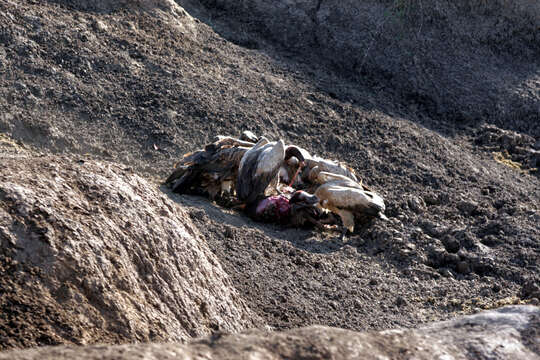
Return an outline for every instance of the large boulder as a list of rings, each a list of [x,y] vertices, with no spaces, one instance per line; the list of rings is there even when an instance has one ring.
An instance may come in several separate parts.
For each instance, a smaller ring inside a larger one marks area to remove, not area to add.
[[[113,359],[117,360],[143,357],[148,360],[157,359],[334,359],[491,359],[514,359],[529,360],[538,359],[540,348],[540,308],[531,306],[514,306],[470,316],[461,317],[451,321],[436,323],[414,330],[406,329],[367,333],[361,333],[341,329],[319,326],[270,333],[258,331],[235,335],[219,336],[198,340],[186,345],[174,344],[156,344],[109,346],[96,346],[72,348],[60,347],[53,347],[15,352],[0,353],[0,359],[20,360],[41,359],[66,360],[70,359],[101,360]]]
[[[2,274],[0,281],[0,348],[23,347],[46,344],[75,343],[157,341],[181,341],[210,334],[218,330],[235,332],[261,324],[232,286],[231,281],[205,243],[186,212],[153,184],[136,175],[124,167],[110,163],[51,156],[35,157],[15,153],[1,157],[0,174],[0,267]]]

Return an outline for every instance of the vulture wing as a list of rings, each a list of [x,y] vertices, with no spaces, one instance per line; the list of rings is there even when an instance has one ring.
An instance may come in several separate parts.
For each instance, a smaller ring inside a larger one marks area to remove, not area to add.
[[[274,143],[264,143],[265,139],[261,139],[256,146],[246,151],[241,161],[237,183],[237,194],[239,199],[247,203],[255,201],[259,195],[262,195],[272,180],[276,177],[285,156],[285,147],[284,142],[280,140]]]
[[[319,171],[319,167],[313,168],[313,173],[317,177],[313,180],[319,184],[324,184],[329,182],[333,182],[337,185],[345,186],[355,188],[363,189],[361,184],[360,184],[348,177],[344,175],[323,171]]]
[[[200,187],[211,186],[219,188],[220,183],[225,180],[230,180],[236,176],[238,165],[243,155],[248,149],[244,147],[233,147],[226,145],[212,151],[208,150],[202,150],[191,153],[184,156],[177,165],[175,170],[167,179],[164,183],[171,187],[174,192],[185,193],[192,187]]]
[[[302,177],[303,179],[308,181],[313,180],[314,176],[312,173],[316,168],[320,171],[344,176],[356,182],[359,181],[353,169],[345,164],[317,157],[314,157],[306,160],[307,166]]]

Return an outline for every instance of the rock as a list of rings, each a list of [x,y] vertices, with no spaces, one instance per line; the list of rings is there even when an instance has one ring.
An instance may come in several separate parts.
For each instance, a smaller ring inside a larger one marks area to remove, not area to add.
[[[136,344],[108,346],[104,345],[83,347],[46,347],[0,353],[0,360],[28,360],[32,359],[53,360],[68,360],[72,359],[91,360],[118,360],[138,358],[143,354],[145,359],[224,359],[307,359],[320,360],[332,358],[337,360],[354,359],[374,359],[401,358],[404,354],[407,358],[423,360],[436,358],[455,359],[488,359],[499,360],[508,359],[533,360],[538,359],[537,351],[540,345],[537,338],[540,318],[540,308],[533,306],[510,306],[495,310],[481,312],[474,315],[464,316],[448,321],[433,323],[417,329],[403,329],[361,333],[353,331],[322,326],[315,326],[278,332],[266,332],[255,330],[235,335],[217,334],[209,338],[198,339],[187,344],[164,343],[158,344]]]
[[[424,211],[425,205],[425,204],[422,198],[414,196],[412,196],[408,201],[408,207],[413,211],[418,214],[422,213]]]
[[[457,205],[457,207],[464,215],[469,216],[474,214],[478,207],[478,205],[476,202],[468,200],[463,200],[465,201],[460,201]]]
[[[429,220],[424,220],[420,222],[420,225],[428,235],[434,237],[439,238],[449,231],[448,227],[441,224],[438,224],[433,222]]]
[[[438,196],[434,193],[429,193],[424,195],[424,200],[427,205],[440,205],[440,201]]]
[[[108,27],[104,22],[100,20],[96,20],[93,24],[93,28],[98,32],[106,32],[108,31]]]
[[[1,296],[18,300],[28,291],[32,292],[31,300],[17,316],[17,324],[35,337],[50,338],[52,342],[89,343],[108,341],[184,341],[196,336],[210,335],[217,326],[224,331],[234,332],[255,326],[257,317],[247,306],[191,221],[186,211],[149,182],[110,163],[87,161],[82,165],[75,158],[49,157],[3,158],[0,170],[0,256],[0,265],[18,269],[2,275],[1,282],[11,284],[13,290]],[[27,275],[22,284],[17,278],[23,270]],[[77,329],[78,333],[67,332],[66,328]]]
[[[438,268],[444,265],[445,260],[445,256],[447,253],[443,247],[439,245],[434,244],[430,244],[432,245],[428,247],[427,252],[428,258],[429,260],[428,265],[435,268]]]
[[[446,250],[451,253],[456,253],[459,251],[460,247],[460,242],[454,237],[450,235],[447,235],[441,240]]]
[[[490,247],[494,247],[500,245],[504,243],[504,240],[496,236],[492,235],[488,235],[481,239],[481,243],[485,245]]]
[[[396,304],[399,308],[400,307],[407,305],[407,303],[406,299],[401,296],[398,296],[396,300]]]
[[[445,253],[444,258],[444,260],[445,264],[449,264],[453,265],[458,263],[460,259],[460,258],[457,254],[453,253]]]

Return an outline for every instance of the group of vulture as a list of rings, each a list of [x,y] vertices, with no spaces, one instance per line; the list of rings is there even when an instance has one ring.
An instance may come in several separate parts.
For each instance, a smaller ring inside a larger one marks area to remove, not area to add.
[[[232,200],[232,207],[243,210],[252,218],[258,221],[273,222],[295,226],[315,226],[321,229],[341,229],[343,239],[348,231],[354,232],[355,219],[378,218],[385,219],[385,205],[382,198],[359,181],[353,169],[343,163],[329,160],[310,155],[306,150],[294,145],[285,145],[284,140],[270,141],[264,137],[258,137],[249,131],[244,131],[240,137],[218,136],[215,142],[207,145],[201,150],[185,154],[175,166],[173,173],[164,182],[176,193],[204,195],[213,200],[227,198]],[[336,216],[341,220],[341,227]]]

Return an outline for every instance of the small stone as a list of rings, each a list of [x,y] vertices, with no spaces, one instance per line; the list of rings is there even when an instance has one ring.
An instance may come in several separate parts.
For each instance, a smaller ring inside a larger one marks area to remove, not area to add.
[[[465,215],[469,216],[474,214],[478,207],[478,203],[471,201],[461,201],[457,204],[457,208]]]
[[[402,296],[398,296],[396,300],[396,305],[399,307],[403,306],[407,304],[407,302]]]
[[[492,247],[503,244],[503,240],[496,236],[492,235],[488,235],[481,239],[481,243],[487,246]]]
[[[93,24],[94,29],[99,32],[105,32],[108,30],[108,26],[103,22],[99,20],[96,20]]]
[[[235,238],[235,232],[233,228],[229,226],[228,225],[225,229],[224,234],[226,238],[233,239]]]
[[[378,280],[374,278],[370,279],[370,280],[368,284],[371,285],[376,285],[378,284]]]
[[[414,196],[408,200],[407,204],[410,209],[414,212],[418,214],[423,212],[424,210],[425,204],[422,198]]]
[[[455,264],[459,262],[460,258],[457,254],[453,253],[448,253],[444,254],[444,259],[445,263],[450,264]]]
[[[445,234],[445,233],[449,231],[447,227],[433,222],[429,220],[425,220],[420,223],[420,225],[426,233],[430,236],[438,238]]]
[[[424,200],[427,205],[439,205],[440,203],[440,201],[437,195],[433,193],[429,193],[425,195],[424,196]]]
[[[526,282],[522,287],[520,296],[525,299],[526,298],[540,297],[540,287],[538,283],[535,280],[531,279]]]

